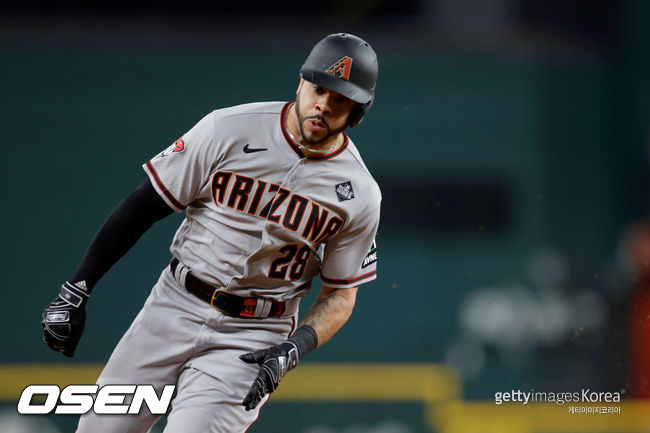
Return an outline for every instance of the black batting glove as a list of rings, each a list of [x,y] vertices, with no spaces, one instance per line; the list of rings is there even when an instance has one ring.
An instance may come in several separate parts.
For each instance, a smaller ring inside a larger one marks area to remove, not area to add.
[[[89,297],[89,292],[83,288],[78,287],[66,281],[62,286],[58,296],[46,306],[42,316],[43,340],[52,350],[58,351],[69,357],[73,356],[84,329],[86,316],[85,309],[85,305]]]
[[[260,367],[258,374],[248,393],[242,403],[245,407],[247,411],[254,409],[264,397],[265,395],[273,392],[286,374],[286,373],[297,366],[299,359],[299,354],[297,346],[292,341],[287,341],[279,345],[239,356],[241,360],[250,364],[258,364]]]

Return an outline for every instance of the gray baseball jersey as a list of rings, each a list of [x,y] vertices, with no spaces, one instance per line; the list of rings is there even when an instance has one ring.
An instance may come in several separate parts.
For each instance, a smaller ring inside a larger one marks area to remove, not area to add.
[[[167,149],[143,165],[158,193],[175,211],[187,210],[185,219],[177,231],[170,251],[201,280],[241,296],[260,296],[282,301],[306,294],[314,277],[320,274],[323,283],[334,288],[349,288],[376,279],[376,249],[374,241],[379,221],[380,191],[351,140],[345,135],[345,143],[333,153],[315,157],[305,157],[286,131],[286,115],[292,103],[270,102],[248,104],[212,111]]]
[[[316,157],[304,157],[287,132],[285,122],[291,103],[274,102],[250,104],[218,110],[209,114],[167,149],[145,164],[144,168],[161,197],[177,211],[188,210],[175,236],[170,250],[195,276],[206,282],[241,296],[261,296],[283,301],[304,295],[317,275],[329,286],[340,288],[353,287],[376,278],[376,255],[374,241],[379,219],[380,192],[349,138],[333,153]],[[284,316],[258,320],[228,316],[187,292],[181,271],[166,267],[140,313],[113,352],[97,382],[103,384],[147,383],[159,390],[166,384],[178,384],[165,432],[176,433],[191,431],[217,433],[245,432],[258,416],[261,404],[249,412],[240,404],[258,373],[258,366],[242,363],[239,355],[282,343],[294,331],[297,321],[297,302]],[[77,432],[82,433],[144,433],[161,417],[143,410],[139,415],[119,416],[97,415],[91,412],[81,417]]]

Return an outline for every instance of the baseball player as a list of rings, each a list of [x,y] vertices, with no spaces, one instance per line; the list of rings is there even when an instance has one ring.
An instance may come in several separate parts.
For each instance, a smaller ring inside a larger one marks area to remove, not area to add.
[[[170,248],[173,257],[168,267],[164,269],[140,313],[115,348],[97,382],[101,386],[108,384],[152,384],[160,392],[166,384],[177,385],[165,432],[243,432],[257,419],[261,405],[306,354],[328,341],[348,319],[354,306],[358,285],[376,279],[376,248],[374,242],[379,220],[381,193],[344,129],[357,126],[373,103],[378,67],[375,53],[368,43],[351,34],[331,34],[316,44],[302,67],[295,101],[254,103],[216,110],[208,114],[172,145],[142,165],[148,177],[113,211],[95,236],[75,273],[62,286],[58,296],[45,309],[42,319],[45,344],[69,357],[73,356],[85,324],[85,306],[96,283],[152,224],[176,211],[186,213]],[[97,415],[91,412],[79,418],[78,433],[147,432],[159,418],[143,408],[138,415]],[[296,324],[299,302],[319,274],[324,286],[300,324]]]

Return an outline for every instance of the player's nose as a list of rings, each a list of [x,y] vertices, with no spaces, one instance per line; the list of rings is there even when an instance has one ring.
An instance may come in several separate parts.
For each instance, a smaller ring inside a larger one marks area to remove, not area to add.
[[[329,115],[331,112],[331,95],[327,92],[323,93],[325,94],[319,95],[319,96],[316,102],[316,109],[322,113],[324,115]]]

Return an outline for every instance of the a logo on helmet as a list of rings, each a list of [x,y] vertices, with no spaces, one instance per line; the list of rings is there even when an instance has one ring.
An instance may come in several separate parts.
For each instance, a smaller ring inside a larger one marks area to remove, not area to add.
[[[350,70],[351,72],[351,65],[353,60],[350,56],[345,56],[336,62],[327,69],[326,72],[339,78],[346,80],[349,80]]]

